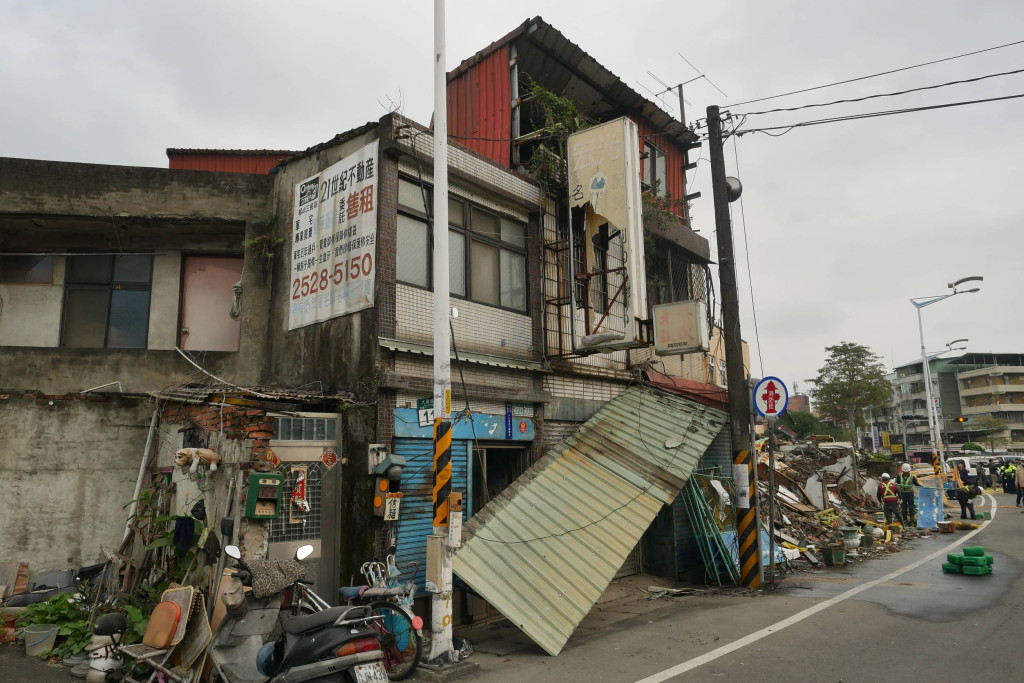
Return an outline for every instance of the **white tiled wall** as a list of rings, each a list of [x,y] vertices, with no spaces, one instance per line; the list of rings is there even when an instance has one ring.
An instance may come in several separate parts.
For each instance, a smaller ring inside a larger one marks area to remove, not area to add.
[[[469,402],[470,407],[473,412],[491,415],[503,415],[505,411],[504,402],[489,399],[471,398]],[[418,399],[431,398],[427,395],[414,392],[400,391],[397,395],[397,408],[416,408]],[[464,408],[465,402],[459,389],[453,385],[453,412],[460,411]]]
[[[452,320],[456,346],[461,351],[478,353],[513,359],[529,360],[533,357],[532,322],[529,316],[465,300],[452,298],[450,303],[459,309],[459,317]],[[396,284],[396,336],[398,340],[429,345],[433,343],[433,292],[402,284]]]
[[[452,360],[451,381],[454,394],[462,394],[458,387],[463,377],[467,385],[495,387],[505,391],[522,391],[531,390],[533,386],[532,372],[501,368],[493,368],[474,364],[462,363],[462,373],[460,377],[458,365]],[[433,358],[416,354],[397,353],[395,363],[395,371],[399,376],[424,379],[433,379]]]
[[[449,165],[466,174],[521,197],[539,205],[542,195],[540,188],[488,160],[449,145],[448,152]],[[432,158],[433,151],[433,136],[428,133],[418,133],[409,140],[402,141],[414,145],[417,153],[424,159]],[[426,171],[431,163],[424,162],[424,178],[427,178]],[[410,164],[407,170],[415,173],[415,164]]]
[[[596,379],[590,379],[559,375],[544,376],[544,390],[556,397],[609,401],[620,395],[626,388],[625,384],[608,382]]]

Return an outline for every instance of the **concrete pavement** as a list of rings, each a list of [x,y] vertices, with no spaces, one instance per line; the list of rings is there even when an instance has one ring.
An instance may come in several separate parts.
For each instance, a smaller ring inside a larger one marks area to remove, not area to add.
[[[1020,569],[1024,564],[1024,516],[1013,506],[1013,496],[996,494],[998,509],[994,520],[968,539],[968,531],[919,538],[904,552],[882,559],[821,572],[789,574],[776,592],[755,597],[704,596],[677,598],[664,607],[624,618],[599,631],[579,630],[558,657],[550,657],[528,643],[502,654],[477,651],[474,657],[481,667],[474,681],[487,682],[528,680],[532,683],[580,681],[695,681],[720,676],[741,680],[832,681],[923,680],[965,676],[973,680],[1015,680],[1019,656],[1024,587]],[[959,552],[964,545],[982,545],[995,557],[994,574],[982,577],[942,574],[945,552]],[[990,498],[978,509],[992,508]]]

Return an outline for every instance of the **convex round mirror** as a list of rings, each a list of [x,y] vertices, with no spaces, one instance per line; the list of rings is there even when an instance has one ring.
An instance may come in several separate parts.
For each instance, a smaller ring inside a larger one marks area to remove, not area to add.
[[[237,560],[241,560],[241,555],[240,550],[237,546],[233,545],[227,545],[224,550],[227,555]]]
[[[299,561],[303,560],[308,557],[313,553],[314,549],[313,545],[303,545],[296,550],[295,558]]]

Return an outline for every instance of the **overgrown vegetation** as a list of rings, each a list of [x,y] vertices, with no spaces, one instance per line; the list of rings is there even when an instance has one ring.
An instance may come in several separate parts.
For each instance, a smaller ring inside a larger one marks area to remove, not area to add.
[[[268,233],[255,236],[250,240],[243,241],[243,247],[251,252],[254,260],[259,264],[267,276],[272,271],[277,255],[277,249],[285,242],[284,238],[272,236],[274,235]]]
[[[53,656],[62,657],[81,652],[90,641],[92,634],[88,621],[90,611],[89,603],[85,601],[86,595],[82,594],[60,593],[43,602],[27,606],[18,620],[19,626],[40,625],[58,625],[58,641],[53,650],[41,655],[47,657]]]
[[[558,95],[526,75],[526,91],[524,100],[528,105],[526,109],[528,120],[537,138],[527,163],[530,174],[546,191],[557,194],[567,192],[568,188],[567,151],[569,135],[587,126],[584,117],[572,100]]]

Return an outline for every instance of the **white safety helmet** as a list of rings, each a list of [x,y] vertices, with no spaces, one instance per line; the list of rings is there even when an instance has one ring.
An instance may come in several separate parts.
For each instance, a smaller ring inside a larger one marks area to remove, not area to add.
[[[887,480],[891,478],[890,477],[889,473],[884,473],[880,476],[883,480]]]
[[[909,463],[904,463],[901,468],[903,472],[909,472],[911,471],[911,467]]]

